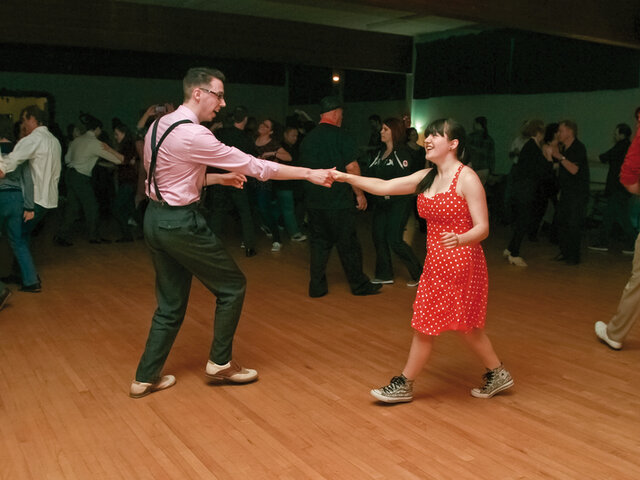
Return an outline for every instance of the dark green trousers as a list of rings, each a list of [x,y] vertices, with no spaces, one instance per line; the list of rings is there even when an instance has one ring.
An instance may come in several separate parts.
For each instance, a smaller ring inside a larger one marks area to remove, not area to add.
[[[224,364],[231,360],[233,339],[242,309],[246,286],[245,276],[207,225],[196,204],[183,207],[173,207],[150,201],[144,218],[144,236],[150,250],[156,274],[156,288],[157,308],[153,316],[151,327],[144,352],[138,366],[136,380],[142,382],[154,382],[159,378],[171,348],[184,319],[193,274],[217,297],[212,342],[209,359],[218,364]]]

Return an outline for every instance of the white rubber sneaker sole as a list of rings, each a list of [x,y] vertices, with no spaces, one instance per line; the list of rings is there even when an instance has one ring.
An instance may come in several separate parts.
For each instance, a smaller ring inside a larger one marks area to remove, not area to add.
[[[413,398],[412,396],[396,397],[389,397],[384,395],[380,393],[374,389],[369,392],[373,397],[382,402],[391,404],[396,403],[404,403],[411,402]]]
[[[479,389],[475,388],[471,390],[471,395],[477,398],[490,398],[503,391],[511,387],[515,384],[512,378],[511,380],[500,387],[496,389],[489,394],[485,394]]]

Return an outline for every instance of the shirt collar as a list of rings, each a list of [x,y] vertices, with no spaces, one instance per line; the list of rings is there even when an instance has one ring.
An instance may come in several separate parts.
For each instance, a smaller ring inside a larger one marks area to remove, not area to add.
[[[338,124],[327,119],[324,119],[319,122],[321,124],[326,124],[338,127],[339,128]]]
[[[176,112],[190,120],[195,124],[200,124],[200,123],[195,113],[190,109],[184,105],[180,105],[176,110]]]

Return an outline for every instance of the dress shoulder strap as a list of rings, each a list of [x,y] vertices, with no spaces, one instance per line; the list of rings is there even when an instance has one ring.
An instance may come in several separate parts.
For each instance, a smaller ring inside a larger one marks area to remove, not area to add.
[[[451,190],[455,190],[457,186],[458,179],[461,172],[465,165],[463,164],[461,164],[458,169],[452,181],[450,188]]]

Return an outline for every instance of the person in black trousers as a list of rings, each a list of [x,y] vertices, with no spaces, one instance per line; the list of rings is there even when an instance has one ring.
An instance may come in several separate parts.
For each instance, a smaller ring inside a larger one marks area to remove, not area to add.
[[[376,255],[375,277],[371,282],[375,284],[390,284],[394,283],[391,250],[397,255],[408,269],[410,277],[409,286],[417,286],[422,272],[422,266],[410,246],[404,241],[403,236],[415,200],[413,195],[403,195],[401,196],[372,196],[373,216],[372,232]],[[368,167],[369,175],[385,180],[409,175],[421,169],[425,161],[423,156],[421,166],[415,168],[414,156],[405,143],[405,129],[401,120],[394,118],[388,118],[383,121],[381,129],[381,136],[383,147],[377,153]]]
[[[586,212],[586,208],[589,198],[589,183],[590,179],[586,148],[577,138],[577,125],[572,120],[565,120],[559,123],[558,135],[562,148],[560,152],[554,152],[553,157],[559,164],[559,170],[558,177],[560,189],[557,216],[558,232],[560,252],[554,259],[558,261],[563,261],[569,265],[577,265],[581,259],[581,232]]]
[[[513,234],[507,249],[502,253],[507,257],[510,264],[523,267],[528,266],[520,254],[520,246],[531,224],[536,195],[544,178],[553,172],[551,163],[544,157],[541,147],[545,131],[544,124],[541,120],[531,120],[525,130],[530,137],[520,151],[518,163],[513,166],[511,173],[511,179],[514,194],[511,199],[511,205],[514,215]]]
[[[367,203],[366,198],[362,190],[345,184],[337,185],[330,189],[321,189],[305,184],[305,199],[309,221],[310,247],[310,274],[309,297],[322,297],[328,293],[328,285],[326,275],[326,268],[331,250],[336,247],[352,293],[356,295],[368,295],[376,293],[381,288],[381,284],[372,284],[363,272],[362,250],[356,232],[356,211],[366,209]],[[320,124],[306,136],[300,147],[301,161],[303,166],[311,168],[335,168],[340,171],[360,175],[360,169],[357,159],[357,148],[355,143],[341,128],[343,113],[342,100],[337,97],[323,97],[320,103],[321,111]]]
[[[632,225],[629,210],[631,195],[619,181],[621,167],[624,161],[625,156],[630,146],[631,128],[626,124],[617,124],[614,133],[615,146],[599,156],[600,162],[610,164],[606,181],[605,194],[607,203],[602,222],[593,243],[588,248],[592,250],[605,252],[609,250],[609,243],[614,224],[618,222],[624,236],[623,245],[623,253],[633,254],[635,238],[637,234]]]
[[[243,243],[246,257],[252,257],[256,255],[256,242],[255,225],[250,202],[248,189],[239,189],[223,185],[214,185],[207,188],[208,192],[205,200],[205,204],[209,210],[208,222],[213,231],[219,234],[223,229],[225,211],[215,202],[216,198],[223,197],[227,194],[239,216],[242,230]],[[252,139],[245,131],[248,118],[248,110],[243,106],[239,106],[234,109],[232,117],[234,125],[225,127],[215,132],[216,138],[226,145],[235,147],[245,153],[255,156],[257,153]],[[222,205],[227,204],[223,200]]]

